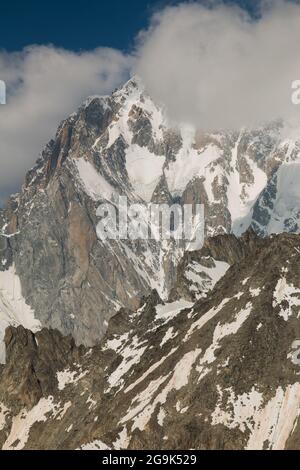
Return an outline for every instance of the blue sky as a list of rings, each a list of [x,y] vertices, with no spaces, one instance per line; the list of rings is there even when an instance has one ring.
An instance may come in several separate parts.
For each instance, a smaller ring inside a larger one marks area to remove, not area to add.
[[[146,27],[153,12],[167,5],[179,3],[178,1],[156,0],[79,0],[73,2],[66,0],[53,0],[46,2],[35,0],[12,0],[1,3],[0,22],[0,47],[10,51],[17,51],[28,45],[35,44],[53,44],[58,47],[74,50],[88,50],[99,46],[111,47],[125,51],[130,50],[133,45],[136,34],[142,29]],[[224,3],[236,3],[253,12],[260,0],[225,0]]]

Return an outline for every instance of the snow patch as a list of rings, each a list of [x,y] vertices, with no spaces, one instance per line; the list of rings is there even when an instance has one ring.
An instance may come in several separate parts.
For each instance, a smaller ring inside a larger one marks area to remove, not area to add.
[[[63,391],[67,384],[72,384],[76,383],[87,374],[88,371],[80,372],[82,371],[72,371],[68,368],[64,370],[57,372],[56,377],[57,375],[58,385],[58,389]]]
[[[129,179],[137,195],[141,197],[144,201],[149,202],[162,174],[162,169],[165,161],[165,157],[156,155],[152,153],[145,147],[142,148],[135,144],[129,147],[126,151],[126,167]]]
[[[159,305],[155,307],[156,311],[156,315],[155,319],[158,320],[163,320],[167,322],[176,317],[182,310],[190,308],[193,306],[193,303],[185,300],[186,299],[182,299],[169,303],[164,304],[166,305]]]
[[[123,376],[127,374],[134,365],[139,363],[142,356],[147,348],[147,345],[143,346],[144,343],[139,343],[137,336],[134,336],[130,342],[130,343],[123,346],[119,353],[122,357],[122,361],[118,367],[112,372],[108,379],[109,386],[105,393],[110,391],[114,387],[119,387],[123,385],[124,381]]]
[[[159,378],[150,382],[146,389],[134,398],[132,402],[133,408],[129,409],[126,415],[121,422],[124,423],[133,420],[133,424],[131,430],[137,429],[144,430],[150,419],[158,404],[165,404],[168,394],[173,390],[178,390],[187,385],[194,364],[201,352],[201,349],[196,349],[185,354],[179,362],[175,366],[174,372],[167,384],[153,401],[153,398],[160,386],[167,381],[171,374]]]
[[[267,445],[268,449],[279,450],[284,450],[286,442],[295,427],[299,416],[300,394],[300,383],[287,386],[285,390],[281,387],[277,388],[275,396],[265,404],[262,393],[257,391],[253,386],[250,392],[240,395],[236,397],[232,389],[225,389],[230,394],[224,409],[222,405],[223,391],[218,387],[220,397],[215,410],[212,416],[212,425],[221,424],[231,429],[238,428],[243,432],[250,431],[250,435],[245,448],[248,450],[261,450]]]
[[[278,280],[273,296],[273,308],[280,306],[279,316],[283,318],[286,322],[292,316],[293,312],[293,307],[300,307],[300,289],[296,288],[292,284],[288,284],[286,279],[287,278],[283,277]],[[284,305],[281,304],[284,302]]]
[[[243,309],[236,314],[234,319],[232,322],[223,324],[218,323],[214,330],[212,343],[206,350],[204,354],[201,358],[198,367],[197,365],[197,370],[200,374],[199,380],[201,380],[209,371],[208,365],[214,362],[216,358],[215,351],[220,348],[220,342],[226,337],[233,334],[236,334],[237,332],[249,316],[252,310],[252,304],[249,302]]]
[[[97,201],[105,199],[106,200],[111,200],[115,192],[114,188],[109,184],[106,180],[94,167],[91,163],[83,158],[78,158],[75,162],[79,175],[81,181],[82,181],[85,191],[93,200]]]
[[[6,328],[11,325],[16,327],[22,325],[26,328],[36,333],[41,327],[41,322],[34,317],[34,312],[30,306],[26,302],[22,294],[22,289],[19,276],[16,274],[15,265],[13,264],[7,271],[1,272],[0,270],[0,363],[5,363],[5,346],[3,341]]]
[[[17,416],[13,418],[10,433],[5,442],[2,448],[4,450],[19,450],[24,448],[29,438],[31,428],[35,423],[44,422],[50,417],[54,419],[62,419],[67,410],[71,406],[71,402],[66,402],[63,406],[59,403],[55,404],[51,395],[47,398],[43,398],[29,411],[24,408]]]
[[[192,283],[190,286],[190,290],[196,293],[195,296],[197,300],[206,296],[209,291],[212,290],[215,285],[226,273],[230,266],[228,263],[220,261],[215,260],[212,258],[210,258],[212,265],[211,267],[206,267],[201,264],[194,261],[188,265],[185,271],[185,278]]]
[[[111,450],[111,448],[109,447],[104,443],[100,440],[95,440],[91,442],[83,445],[78,449],[76,450],[87,450],[91,451],[96,450]]]
[[[175,332],[173,327],[170,327],[166,332],[160,344],[160,348],[161,347],[170,340],[177,336],[177,333]]]

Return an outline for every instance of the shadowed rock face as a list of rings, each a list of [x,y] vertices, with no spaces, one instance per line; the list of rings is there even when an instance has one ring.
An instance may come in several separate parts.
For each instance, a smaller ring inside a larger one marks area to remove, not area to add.
[[[65,367],[72,361],[80,357],[82,348],[76,348],[74,340],[71,336],[67,337],[62,336],[58,331],[44,329],[34,335],[31,331],[25,329],[21,326],[16,328],[8,327],[5,334],[6,360],[6,364],[2,374],[1,395],[12,406],[14,410],[18,410],[25,406],[30,408],[37,404],[42,397],[55,393],[57,386],[56,374],[57,370]]]
[[[204,449],[287,448],[300,449],[300,425],[298,421],[300,402],[299,364],[295,360],[294,340],[300,337],[300,239],[298,235],[279,235],[259,240],[250,232],[239,240],[232,236],[220,236],[210,240],[200,252],[192,253],[192,260],[201,262],[204,255],[227,261],[230,266],[214,287],[198,300],[178,299],[170,303],[163,303],[156,291],[142,299],[141,306],[135,311],[122,309],[111,319],[105,336],[99,345],[89,349],[75,347],[71,338],[63,338],[59,332],[43,330],[34,334],[21,327],[8,329],[6,334],[7,362],[0,372],[0,443],[3,448],[50,449],[98,448],[103,449],[174,449],[183,448]]]

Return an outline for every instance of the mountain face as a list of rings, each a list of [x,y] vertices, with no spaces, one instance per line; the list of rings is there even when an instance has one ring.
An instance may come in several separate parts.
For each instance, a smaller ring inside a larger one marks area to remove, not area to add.
[[[210,252],[210,261],[226,257],[229,267],[214,287],[196,301],[190,301],[180,298],[164,304],[155,290],[143,300],[136,311],[122,309],[110,320],[107,332],[101,343],[92,348],[76,347],[71,337],[63,338],[59,332],[43,329],[35,334],[21,327],[8,327],[5,337],[7,361],[1,372],[0,393],[1,399],[0,442],[3,449],[259,449],[294,449],[300,446],[300,390],[299,377],[300,367],[295,339],[300,333],[299,315],[300,309],[300,239],[298,235],[282,234],[263,239],[249,232],[239,239],[232,235],[221,235],[209,241],[193,262],[200,265]]]
[[[5,448],[282,448],[300,446],[297,420],[300,396],[297,365],[292,362],[292,345],[298,334],[299,280],[297,264],[300,251],[298,234],[300,226],[299,142],[285,139],[283,123],[275,122],[255,130],[205,133],[184,124],[175,128],[167,123],[162,109],[155,105],[138,79],[133,79],[109,96],[90,98],[59,126],[56,136],[44,149],[35,166],[28,172],[20,193],[11,197],[0,215],[0,364],[0,444]],[[97,234],[97,209],[103,201],[117,206],[119,196],[126,196],[130,204],[204,204],[206,241],[201,249],[194,250],[175,240],[101,240]]]
[[[259,130],[206,134],[186,126],[175,128],[168,126],[161,109],[154,104],[138,79],[132,79],[109,97],[91,97],[78,111],[61,123],[55,138],[45,148],[36,164],[28,173],[21,192],[11,198],[0,216],[1,236],[0,283],[5,286],[0,292],[1,323],[0,330],[3,338],[5,326],[21,324],[35,331],[37,326],[57,328],[64,334],[72,334],[78,344],[94,345],[104,333],[108,320],[120,307],[135,308],[141,297],[155,287],[162,298],[167,299],[176,277],[176,267],[183,255],[183,248],[177,243],[162,243],[153,241],[99,240],[96,233],[96,210],[100,203],[106,201],[116,203],[119,195],[127,196],[129,202],[177,203],[181,204],[202,203],[205,207],[206,236],[232,232],[239,235],[251,226],[261,235],[285,231],[298,232],[298,199],[297,176],[299,143],[281,139],[282,124],[274,123]],[[19,288],[18,298],[10,291],[14,282]]]

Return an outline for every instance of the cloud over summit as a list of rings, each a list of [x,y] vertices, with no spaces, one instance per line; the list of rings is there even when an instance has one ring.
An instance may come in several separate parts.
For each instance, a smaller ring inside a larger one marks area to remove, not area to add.
[[[292,82],[300,78],[300,4],[285,0],[266,1],[260,2],[260,17],[255,19],[237,6],[225,6],[222,1],[208,1],[206,7],[199,2],[185,3],[165,8],[155,13],[151,19],[149,28],[138,35],[135,50],[127,55],[117,50],[104,48],[78,53],[49,46],[31,46],[20,52],[10,53],[0,50],[0,79],[7,82],[7,105],[0,106],[0,151],[1,161],[0,184],[0,204],[9,193],[18,190],[28,168],[32,166],[46,142],[52,137],[60,121],[78,107],[88,95],[110,93],[115,87],[126,81],[130,73],[137,73],[143,80],[148,92],[156,102],[163,105],[171,122],[189,123],[204,130],[212,130],[256,126],[265,121],[282,118],[299,128],[300,118],[300,107],[291,104]]]
[[[120,52],[112,49],[101,48],[88,52],[76,53],[48,46],[31,46],[20,52],[12,53],[0,52],[0,78],[6,82],[7,88],[7,104],[0,107],[0,151],[1,161],[0,184],[0,202],[11,192],[17,190],[23,180],[25,173],[34,163],[43,147],[54,134],[61,120],[74,111],[89,95],[109,93],[128,78],[131,59]]]
[[[300,78],[300,4],[282,1],[262,2],[260,18],[255,20],[246,12],[235,6],[226,6],[219,2],[209,8],[197,3],[182,4],[174,7],[169,7],[153,16],[150,27],[139,36],[137,52],[137,72],[142,77],[149,92],[154,99],[164,104],[170,117],[176,121],[185,121],[204,129],[237,128],[244,126],[255,126],[265,121],[281,118],[290,120],[300,118],[300,109],[291,104],[291,87],[292,81]]]

